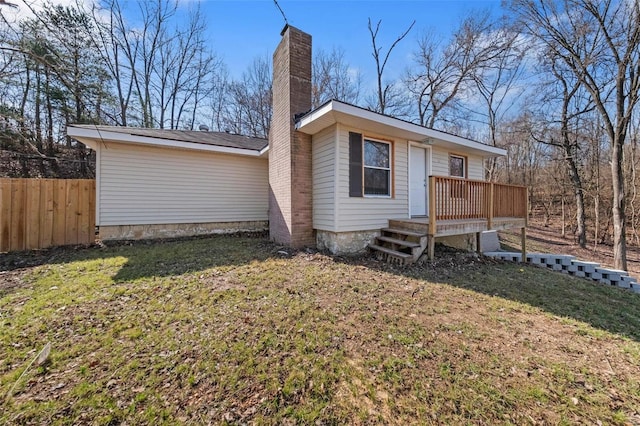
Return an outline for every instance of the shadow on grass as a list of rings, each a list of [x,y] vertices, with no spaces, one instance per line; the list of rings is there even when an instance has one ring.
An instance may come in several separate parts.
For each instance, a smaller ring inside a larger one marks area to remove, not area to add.
[[[199,271],[214,267],[246,264],[254,260],[264,260],[272,256],[277,247],[266,241],[263,234],[236,234],[168,240],[153,240],[109,243],[106,247],[62,247],[36,251],[10,253],[0,255],[0,272],[49,264],[63,264],[72,262],[85,261],[123,257],[127,259],[125,263],[113,277],[114,282],[121,282],[150,277],[163,277]]]
[[[140,278],[172,276],[201,271],[215,267],[243,265],[255,260],[262,261],[272,257],[275,246],[262,238],[251,238],[235,235],[227,235],[183,241],[168,242],[163,244],[149,244],[145,246],[139,246],[127,256],[128,261],[113,278],[116,282],[132,281]]]
[[[409,277],[437,283],[441,283],[491,296],[499,297],[531,306],[560,317],[571,319],[588,324],[597,329],[623,336],[640,342],[640,295],[627,290],[596,283],[580,278],[573,277],[534,266],[500,261],[483,257],[477,258],[467,253],[447,253],[436,257],[434,263],[395,268],[380,263],[375,267]]]
[[[371,257],[349,258],[334,258],[339,262],[363,265],[370,268],[436,283],[440,283],[518,302],[540,309],[556,316],[570,318],[590,325],[598,329],[627,337],[640,342],[640,296],[629,291],[593,283],[587,280],[572,277],[533,266],[504,262],[486,258],[477,258],[467,253],[439,250],[435,262],[405,267],[398,267],[375,261]],[[48,257],[41,254],[39,258],[27,259],[24,263],[57,264],[78,261],[123,257],[127,260],[112,277],[115,282],[124,282],[143,278],[164,277],[202,271],[213,267],[245,265],[254,261],[262,261],[277,256],[278,247],[260,237],[237,236],[233,235],[158,242],[138,242],[101,248],[54,250]]]

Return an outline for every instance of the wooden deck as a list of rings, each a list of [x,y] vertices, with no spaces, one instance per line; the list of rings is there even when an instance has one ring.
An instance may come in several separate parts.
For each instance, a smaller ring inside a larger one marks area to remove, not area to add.
[[[526,227],[526,219],[515,217],[499,217],[493,219],[491,223],[485,218],[465,219],[452,219],[436,221],[434,237],[440,237],[465,234],[482,232],[492,230],[500,230]],[[429,217],[413,217],[415,218],[397,219],[389,219],[389,226],[418,231],[426,234],[431,235],[431,223]]]
[[[428,217],[399,218],[389,219],[389,227],[381,230],[381,236],[377,238],[377,243],[369,246],[389,259],[397,260],[402,263],[410,263],[418,259],[426,247],[429,260],[434,258],[435,238],[469,234],[475,234],[478,248],[482,231],[520,228],[522,237],[522,258],[526,259],[526,234],[528,203],[527,187],[481,181],[437,176],[429,176],[429,202]],[[402,230],[419,235],[419,240],[412,236]]]

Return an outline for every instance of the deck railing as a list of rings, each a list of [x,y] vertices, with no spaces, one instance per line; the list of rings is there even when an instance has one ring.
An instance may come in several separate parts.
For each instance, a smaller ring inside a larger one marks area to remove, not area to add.
[[[435,222],[445,220],[484,219],[488,220],[488,228],[490,229],[494,217],[526,218],[527,212],[527,192],[526,187],[500,184],[482,181],[438,176],[429,176],[429,191],[430,209],[429,213],[432,234],[435,232]]]

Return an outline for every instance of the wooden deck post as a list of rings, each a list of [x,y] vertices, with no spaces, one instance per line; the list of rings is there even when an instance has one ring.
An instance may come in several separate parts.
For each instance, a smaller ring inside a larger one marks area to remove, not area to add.
[[[428,243],[427,254],[429,261],[433,260],[435,256],[435,236],[429,234],[428,239]]]
[[[435,245],[436,223],[436,185],[435,176],[431,175],[433,176],[429,176],[429,225],[428,246],[428,250],[427,254],[429,260],[433,260],[435,253]]]
[[[435,235],[436,231],[436,202],[437,204],[436,195],[436,187],[435,176],[429,176],[429,235]]]
[[[493,225],[492,223],[493,221],[494,208],[493,210],[494,202],[494,185],[493,181],[490,185],[489,198],[489,204],[487,207],[487,230],[491,230]]]
[[[525,227],[528,226],[528,222],[529,202],[529,198],[528,189],[525,188],[524,195],[524,211]]]
[[[476,251],[477,253],[481,253],[481,237],[482,233],[480,232],[476,232]]]
[[[522,227],[521,230],[521,261],[526,264],[527,260],[526,239],[526,227]]]

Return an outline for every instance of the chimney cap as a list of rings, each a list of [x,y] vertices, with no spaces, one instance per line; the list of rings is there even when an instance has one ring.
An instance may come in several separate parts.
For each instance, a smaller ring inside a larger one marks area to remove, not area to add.
[[[281,31],[280,35],[283,36],[287,31],[287,30],[291,29],[301,33],[309,35],[307,33],[294,26],[287,23],[285,25]]]

